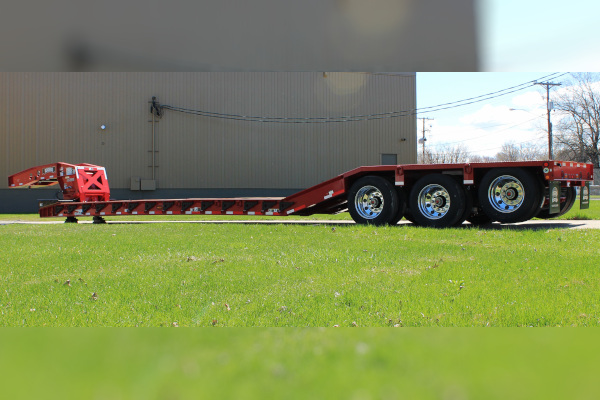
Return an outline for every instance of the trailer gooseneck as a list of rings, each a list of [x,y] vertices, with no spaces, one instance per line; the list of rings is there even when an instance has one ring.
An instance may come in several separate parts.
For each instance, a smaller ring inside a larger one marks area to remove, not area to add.
[[[355,222],[362,224],[384,225],[398,223],[403,217],[420,226],[442,228],[460,225],[466,220],[475,224],[491,222],[512,223],[525,221],[535,217],[552,218],[566,213],[576,201],[576,187],[582,188],[580,201],[583,209],[589,205],[589,182],[593,180],[593,164],[559,161],[533,161],[527,162],[415,165],[387,165],[360,167],[287,197],[283,198],[210,198],[127,200],[111,200],[107,176],[104,167],[87,164],[69,164],[60,162],[31,168],[10,176],[8,180],[10,188],[34,187],[60,185],[64,199],[48,204],[40,204],[39,212],[41,217],[64,217],[69,222],[77,222],[77,217],[94,216],[94,222],[104,222],[104,216],[153,215],[272,215],[276,216],[332,214],[348,210]]]

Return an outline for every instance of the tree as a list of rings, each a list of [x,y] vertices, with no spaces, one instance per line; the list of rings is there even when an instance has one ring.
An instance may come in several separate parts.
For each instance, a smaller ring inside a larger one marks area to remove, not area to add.
[[[475,155],[471,155],[469,158],[469,162],[472,163],[487,163],[494,162],[498,161],[496,157],[492,156]]]
[[[419,163],[426,164],[451,163],[463,163],[468,161],[469,157],[469,151],[465,146],[461,145],[449,146],[438,148],[435,152],[428,148],[425,149],[425,158],[419,152]]]
[[[495,158],[499,161],[527,161],[542,160],[547,157],[540,145],[532,144],[516,144],[513,142],[508,142],[503,144],[501,150],[496,154]]]
[[[556,154],[562,158],[575,161],[593,163],[596,168],[600,167],[600,74],[586,74],[573,74],[574,81],[568,86],[556,93],[555,97],[554,106],[559,118],[554,131],[554,138],[557,149]]]

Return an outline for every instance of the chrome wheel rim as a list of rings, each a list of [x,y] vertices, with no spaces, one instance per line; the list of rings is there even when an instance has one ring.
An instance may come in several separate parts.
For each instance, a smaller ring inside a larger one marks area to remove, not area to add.
[[[490,184],[488,192],[488,200],[492,207],[497,211],[503,213],[512,213],[519,209],[522,205],[525,197],[525,193],[523,185],[517,178],[509,175],[503,175],[498,177]]]
[[[448,213],[451,203],[449,192],[443,186],[436,184],[430,184],[421,189],[418,196],[418,207],[422,215],[431,220],[435,220],[443,218]]]
[[[355,197],[355,209],[361,217],[369,220],[377,218],[383,210],[384,204],[384,199],[383,195],[379,189],[373,186],[368,185],[361,188],[357,193]]]

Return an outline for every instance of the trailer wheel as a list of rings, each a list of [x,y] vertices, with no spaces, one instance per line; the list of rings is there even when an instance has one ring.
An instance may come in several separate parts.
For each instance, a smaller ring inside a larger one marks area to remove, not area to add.
[[[457,221],[453,226],[458,227],[462,226],[462,225],[473,212],[473,208],[474,202],[472,190],[470,190],[465,187],[463,187],[465,195],[465,206],[463,212]]]
[[[398,208],[398,195],[393,185],[385,179],[379,176],[367,176],[358,180],[352,185],[348,195],[348,209],[351,216],[354,221],[359,224],[381,225],[390,224],[397,215]]]
[[[503,223],[512,223],[525,221],[533,218],[540,208],[543,194],[543,186],[540,180],[534,176],[531,172],[520,168],[501,168],[488,171],[481,181],[478,192],[480,206],[486,215],[493,221],[497,221]]]
[[[575,202],[577,195],[576,189],[573,187],[569,187],[565,188],[561,188],[561,199],[564,195],[565,201],[560,203],[560,210],[558,213],[552,214],[549,213],[549,207],[546,209],[542,209],[536,217],[543,219],[549,219],[558,217],[563,215],[567,213],[573,206]]]
[[[398,205],[396,213],[389,223],[392,225],[397,225],[400,220],[404,217],[407,209],[407,196],[406,191],[402,188],[398,188],[396,189],[398,200]]]
[[[404,214],[404,218],[408,221],[414,224],[415,223],[412,214],[411,210],[408,208],[407,208]]]
[[[416,182],[411,191],[409,198],[409,204],[412,218],[417,225],[440,228],[450,227],[456,224],[465,214],[466,202],[466,196],[464,188],[450,176],[441,174],[431,174],[423,177]]]

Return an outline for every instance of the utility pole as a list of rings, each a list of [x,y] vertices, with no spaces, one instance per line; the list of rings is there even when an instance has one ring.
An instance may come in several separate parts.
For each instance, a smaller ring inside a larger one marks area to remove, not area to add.
[[[422,129],[422,137],[419,141],[422,145],[422,163],[425,163],[425,144],[426,140],[425,135],[426,130],[425,127],[425,121],[428,120],[434,120],[434,118],[422,117],[421,117],[422,123],[423,124]]]
[[[545,86],[547,94],[547,111],[548,133],[548,156],[549,160],[553,160],[553,147],[552,130],[552,126],[550,118],[551,114],[551,110],[549,98],[549,90],[551,86],[561,86],[561,83],[541,82],[536,82],[535,85]]]

